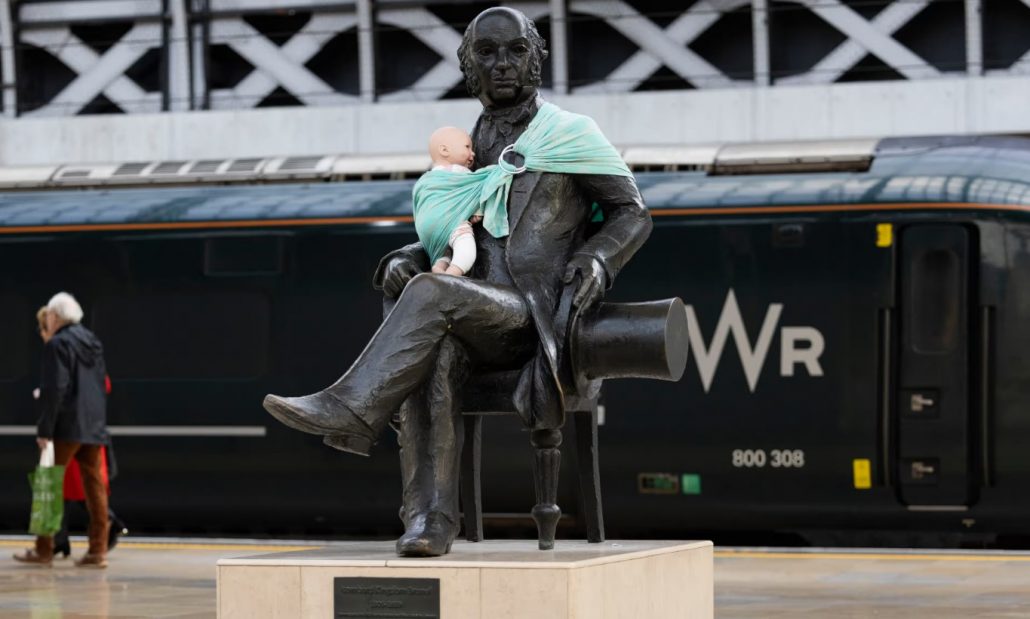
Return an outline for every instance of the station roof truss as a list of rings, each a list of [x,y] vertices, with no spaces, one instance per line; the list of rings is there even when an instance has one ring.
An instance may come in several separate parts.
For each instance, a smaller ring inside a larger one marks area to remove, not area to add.
[[[242,109],[272,105],[331,106],[363,102],[417,102],[464,96],[463,81],[456,53],[464,28],[479,7],[461,1],[367,0],[0,0],[0,68],[5,80],[1,105],[5,116],[52,117],[100,111],[131,114],[200,109]],[[1030,46],[1024,31],[1030,20],[1030,0],[1015,0],[1005,5],[978,0],[945,3],[928,0],[886,0],[856,5],[839,0],[709,0],[662,12],[643,10],[624,0],[570,0],[566,2],[521,2],[514,5],[548,28],[550,75],[544,91],[557,94],[600,94],[662,89],[701,89],[821,84],[872,79],[920,80],[959,75],[1030,75]],[[964,32],[964,45],[955,45],[954,32]]]

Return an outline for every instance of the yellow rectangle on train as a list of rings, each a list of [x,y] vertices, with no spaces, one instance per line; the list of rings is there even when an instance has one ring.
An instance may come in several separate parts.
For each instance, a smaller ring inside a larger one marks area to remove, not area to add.
[[[855,489],[870,489],[872,485],[871,482],[871,463],[869,459],[853,459],[853,469],[854,485]]]
[[[893,242],[893,225],[890,223],[881,223],[876,225],[876,246],[883,248],[892,246]]]

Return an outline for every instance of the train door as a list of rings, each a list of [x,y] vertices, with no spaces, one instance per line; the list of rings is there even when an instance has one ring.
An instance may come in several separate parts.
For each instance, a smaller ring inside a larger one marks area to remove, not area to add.
[[[971,233],[966,227],[952,224],[924,224],[905,227],[901,236],[900,288],[900,344],[897,389],[897,477],[901,501],[911,507],[965,506],[970,503],[972,482],[970,379],[970,313]]]

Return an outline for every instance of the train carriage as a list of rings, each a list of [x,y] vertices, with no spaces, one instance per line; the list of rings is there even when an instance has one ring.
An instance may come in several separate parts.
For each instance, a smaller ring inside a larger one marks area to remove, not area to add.
[[[600,448],[606,522],[611,534],[672,536],[792,533],[808,538],[871,531],[1007,542],[1030,533],[1030,379],[1030,285],[1030,139],[956,137],[788,144],[626,153],[656,223],[652,237],[621,275],[611,297],[626,301],[680,296],[687,305],[690,348],[686,373],[678,383],[611,381],[605,386]],[[137,530],[263,534],[388,534],[399,530],[396,449],[388,436],[368,460],[341,454],[274,422],[259,406],[264,393],[308,393],[334,380],[360,351],[381,318],[381,299],[369,283],[379,256],[415,238],[410,216],[411,179],[353,180],[354,162],[313,157],[303,165],[281,161],[254,165],[249,176],[238,162],[124,164],[101,174],[68,166],[28,180],[8,170],[0,178],[0,382],[0,481],[0,528],[22,531],[30,498],[24,475],[34,460],[32,390],[38,379],[39,340],[32,333],[34,309],[60,288],[81,300],[88,324],[103,340],[114,387],[108,410],[121,470],[112,501]],[[526,527],[533,499],[529,439],[512,417],[486,423],[483,479],[488,535],[507,524]],[[578,523],[577,499],[567,470],[560,503],[572,536]],[[420,159],[392,168],[365,167],[365,174],[419,171]]]

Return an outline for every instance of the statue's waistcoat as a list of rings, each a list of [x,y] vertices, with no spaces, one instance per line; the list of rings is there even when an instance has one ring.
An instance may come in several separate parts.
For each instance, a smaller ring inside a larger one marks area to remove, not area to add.
[[[564,287],[563,278],[567,264],[575,250],[583,243],[590,212],[590,202],[579,188],[572,175],[534,172],[524,172],[513,179],[508,205],[509,235],[506,240],[485,239],[479,234],[482,261],[479,257],[471,275],[495,283],[513,285],[526,297],[540,341],[540,352],[524,369],[515,398],[516,406],[526,422],[537,427],[557,427],[563,423],[563,396],[573,387],[560,379],[569,373],[560,371],[568,315],[560,315],[559,302]],[[531,114],[524,122],[515,124],[509,136],[501,136],[485,116],[480,119],[473,133],[473,146],[482,165],[494,163],[502,148],[516,140],[528,124]],[[505,271],[500,270],[496,254],[502,250]]]

